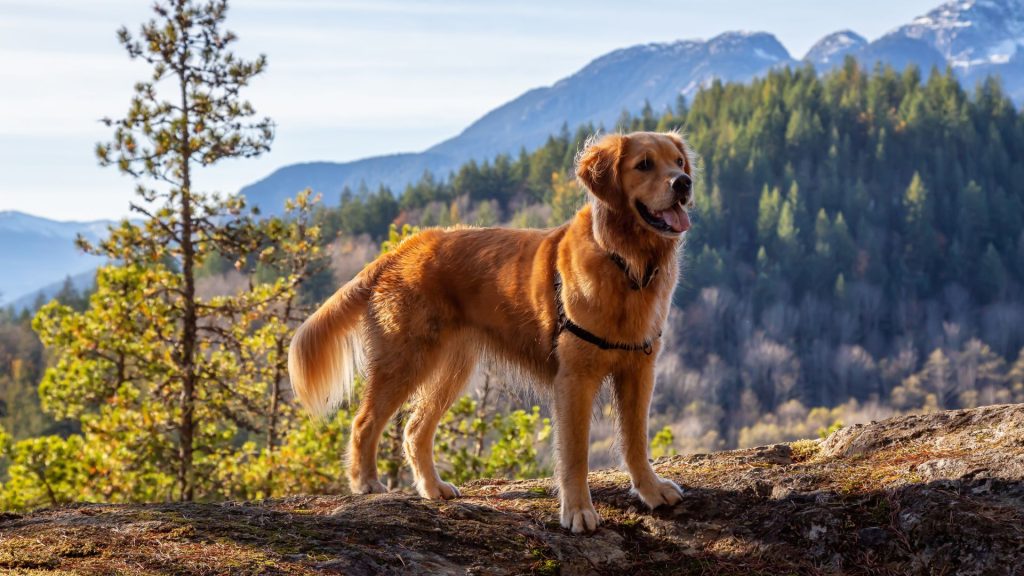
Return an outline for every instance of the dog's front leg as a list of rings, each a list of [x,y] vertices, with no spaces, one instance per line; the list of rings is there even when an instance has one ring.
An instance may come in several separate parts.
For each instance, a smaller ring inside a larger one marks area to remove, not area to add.
[[[653,357],[639,365],[613,374],[615,402],[617,407],[621,450],[630,475],[634,490],[645,504],[651,509],[664,505],[674,505],[682,500],[682,491],[677,484],[669,480],[661,478],[656,474],[649,460],[648,445],[648,418],[650,403],[654,385],[654,364]]]
[[[594,398],[601,384],[601,379],[578,373],[563,366],[555,382],[554,398],[557,463],[557,476],[559,484],[561,511],[561,525],[575,533],[595,531],[601,520],[593,505],[587,479],[588,470],[589,434]]]

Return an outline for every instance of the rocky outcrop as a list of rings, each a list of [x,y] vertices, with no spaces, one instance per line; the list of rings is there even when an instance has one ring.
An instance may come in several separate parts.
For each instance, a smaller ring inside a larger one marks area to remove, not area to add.
[[[596,471],[590,477],[595,503],[605,522],[594,536],[573,536],[560,528],[550,480],[519,481],[483,480],[464,487],[461,500],[437,503],[398,493],[375,496],[306,496],[246,503],[126,505],[82,505],[0,517],[0,568],[56,570],[78,573],[276,574],[980,574],[1024,574],[1024,404],[913,416],[841,429],[825,440],[658,460],[655,468],[684,487],[687,496],[676,508],[648,513],[628,491],[628,478],[619,471]]]

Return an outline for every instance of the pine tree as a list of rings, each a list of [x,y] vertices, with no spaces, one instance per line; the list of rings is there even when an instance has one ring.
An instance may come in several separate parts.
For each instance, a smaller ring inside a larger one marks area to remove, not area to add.
[[[484,227],[494,226],[498,221],[497,211],[495,208],[495,201],[487,201],[480,204],[477,210],[474,224],[477,226]]]
[[[779,189],[776,187],[770,190],[766,184],[762,191],[759,201],[757,225],[757,233],[759,242],[763,245],[767,245],[773,238],[777,227],[780,214],[781,195]]]
[[[990,302],[1004,290],[1007,274],[1001,258],[994,246],[990,243],[983,254],[979,265],[976,283],[979,296],[982,302]]]
[[[845,300],[846,296],[846,284],[844,276],[841,272],[836,278],[833,289],[833,294],[836,300],[841,303]]]
[[[143,25],[137,37],[122,28],[117,34],[130,57],[145,62],[153,72],[148,80],[138,82],[126,117],[104,122],[115,130],[112,142],[96,146],[101,165],[115,167],[138,180],[138,201],[130,207],[144,218],[139,226],[126,220],[96,247],[82,240],[82,247],[122,264],[109,269],[88,310],[79,316],[56,306],[41,311],[37,323],[41,336],[57,349],[62,367],[47,374],[52,406],[66,394],[82,400],[68,409],[83,411],[108,397],[127,398],[140,411],[159,415],[143,422],[163,421],[170,433],[156,434],[165,444],[157,466],[174,465],[177,498],[193,500],[199,480],[195,467],[198,452],[204,459],[230,440],[230,429],[219,426],[227,418],[241,429],[267,432],[273,440],[282,373],[281,345],[294,309],[294,290],[315,252],[317,229],[274,221],[262,227],[245,214],[244,200],[202,193],[195,185],[197,170],[225,159],[255,157],[268,149],[273,134],[269,119],[254,119],[254,108],[239,95],[266,66],[265,57],[242,61],[228,50],[236,35],[222,29],[227,13],[227,1],[164,0],[153,5],[156,18]],[[235,297],[201,298],[197,292],[196,268],[214,254],[231,256],[244,274],[277,269],[275,283],[249,282],[250,289]],[[266,362],[279,374],[271,395],[261,372],[239,368],[249,362]],[[86,365],[107,375],[99,380],[78,377]],[[270,412],[254,407],[261,396],[272,398]],[[286,317],[266,318],[279,304],[285,306]],[[113,340],[104,339],[103,331],[112,325],[119,327]],[[113,416],[100,408],[98,422],[109,422]],[[83,323],[83,330],[68,332],[68,324]],[[299,200],[308,217],[308,195]],[[105,311],[109,301],[122,303]],[[254,422],[254,412],[267,422]]]
[[[936,242],[934,229],[932,225],[932,209],[928,192],[919,173],[915,172],[910,184],[906,190],[903,201],[904,213],[904,227],[906,236],[905,249],[905,264],[910,279],[920,292],[928,289],[928,279],[936,253]]]
[[[793,206],[788,199],[783,201],[776,229],[778,252],[778,259],[783,269],[789,269],[795,265],[800,253],[799,230],[796,225]]]
[[[574,180],[565,178],[562,174],[555,172],[551,176],[552,199],[551,203],[552,211],[547,225],[552,227],[559,226],[573,217],[584,201],[584,195]]]
[[[983,190],[973,179],[962,191],[960,214],[956,221],[960,224],[958,237],[964,250],[968,253],[976,253],[981,247],[988,243],[990,231],[989,214],[986,197]]]
[[[818,212],[815,223],[815,251],[818,256],[827,260],[833,258],[832,237],[832,225],[824,209],[822,207]]]

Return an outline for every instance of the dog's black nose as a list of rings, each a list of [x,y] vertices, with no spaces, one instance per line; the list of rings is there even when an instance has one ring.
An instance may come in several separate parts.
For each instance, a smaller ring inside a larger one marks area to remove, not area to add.
[[[674,192],[682,199],[684,204],[688,203],[689,201],[692,188],[692,181],[691,177],[684,173],[682,173],[673,179],[670,184]]]

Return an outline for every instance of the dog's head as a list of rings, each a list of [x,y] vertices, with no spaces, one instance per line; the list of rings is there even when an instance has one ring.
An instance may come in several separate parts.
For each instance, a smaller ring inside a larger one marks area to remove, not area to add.
[[[577,160],[577,176],[597,200],[618,212],[632,214],[643,227],[662,236],[677,237],[689,229],[690,221],[686,210],[692,200],[693,172],[689,151],[678,133],[639,132],[626,135],[608,135],[588,144]]]

